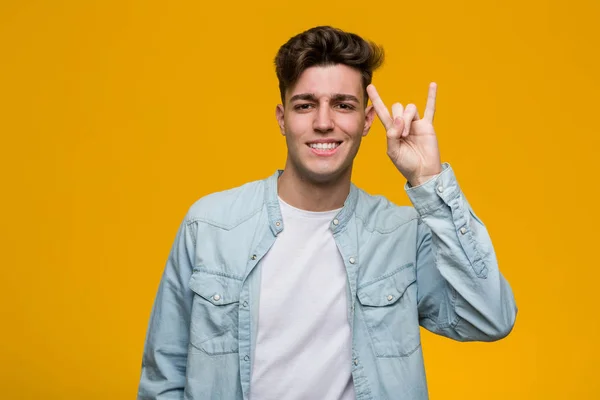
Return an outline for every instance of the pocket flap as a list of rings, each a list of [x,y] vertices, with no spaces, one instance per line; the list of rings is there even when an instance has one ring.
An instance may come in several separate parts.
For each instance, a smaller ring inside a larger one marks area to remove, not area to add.
[[[190,289],[203,298],[215,305],[221,305],[230,304],[235,302],[239,302],[242,280],[235,278],[201,270],[194,270],[191,277],[188,285]]]
[[[412,283],[416,282],[416,270],[412,262],[401,267],[390,275],[388,274],[359,286],[357,290],[357,294],[359,301],[362,305],[379,307],[394,304],[397,300],[401,298],[405,291]]]

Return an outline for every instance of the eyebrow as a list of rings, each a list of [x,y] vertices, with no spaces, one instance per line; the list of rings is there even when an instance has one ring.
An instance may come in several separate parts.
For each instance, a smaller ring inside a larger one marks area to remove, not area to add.
[[[335,101],[352,101],[357,103],[361,103],[356,96],[348,94],[335,93],[330,96],[331,99]],[[317,96],[313,93],[303,93],[292,96],[290,99],[290,102],[293,102],[297,100],[317,101]]]

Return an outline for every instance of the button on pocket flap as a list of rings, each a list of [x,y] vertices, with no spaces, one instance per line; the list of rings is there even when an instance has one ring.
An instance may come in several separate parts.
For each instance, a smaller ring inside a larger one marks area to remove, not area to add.
[[[236,278],[201,270],[195,270],[192,275],[189,282],[189,288],[203,298],[215,305],[222,305],[234,303],[239,301],[242,281]]]
[[[362,305],[378,307],[394,304],[404,293],[408,286],[416,281],[416,272],[413,262],[401,267],[390,275],[388,274],[374,280],[369,281],[358,287],[357,294],[359,300]]]

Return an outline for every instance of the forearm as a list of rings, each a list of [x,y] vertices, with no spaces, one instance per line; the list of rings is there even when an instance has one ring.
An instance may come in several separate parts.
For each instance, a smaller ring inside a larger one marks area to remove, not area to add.
[[[189,339],[189,328],[192,298],[192,294],[188,287],[188,283],[192,270],[193,248],[187,226],[183,223],[180,229],[168,259],[155,300],[146,337],[138,395],[138,400],[150,400],[183,399],[183,395],[186,381],[187,350]]]
[[[171,291],[163,280],[157,296],[150,321],[143,357],[138,396],[138,400],[173,399],[182,399],[185,385],[185,377],[187,357],[187,329],[185,322],[177,317],[184,313],[177,301],[172,302],[174,295],[165,292]]]
[[[460,340],[495,340],[506,336],[512,328],[516,314],[516,307],[511,288],[500,272],[491,240],[484,225],[475,215],[459,187],[451,169],[446,163],[442,173],[419,187],[408,188],[407,192],[419,214],[422,222],[420,226],[420,243],[418,251],[418,268],[422,279],[418,281],[421,297],[419,305],[422,325],[435,332]]]

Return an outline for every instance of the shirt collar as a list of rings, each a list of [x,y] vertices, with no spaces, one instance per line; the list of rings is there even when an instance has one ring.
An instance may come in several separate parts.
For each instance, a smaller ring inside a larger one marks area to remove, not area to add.
[[[269,220],[269,225],[271,230],[274,235],[278,235],[283,229],[283,221],[279,203],[277,186],[279,177],[283,172],[283,170],[278,170],[266,180],[264,197]],[[352,182],[350,186],[350,191],[346,199],[342,208],[331,223],[331,227],[334,234],[344,228],[353,215],[355,210],[358,198],[358,190]]]

